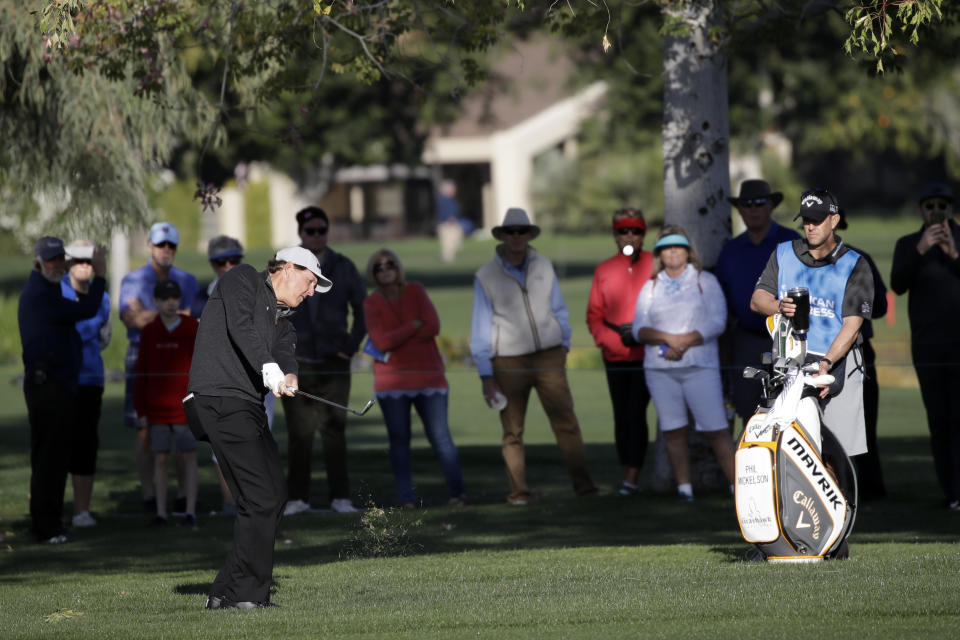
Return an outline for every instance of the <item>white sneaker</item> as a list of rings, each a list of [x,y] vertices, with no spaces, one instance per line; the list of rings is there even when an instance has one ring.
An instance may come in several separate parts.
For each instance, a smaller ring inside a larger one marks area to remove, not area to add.
[[[87,510],[73,516],[72,521],[72,525],[75,527],[92,527],[97,525],[96,521]]]
[[[292,500],[287,503],[284,510],[284,515],[286,516],[293,515],[308,511],[310,510],[310,505],[302,500]]]
[[[358,512],[361,510],[353,506],[352,501],[348,498],[333,499],[330,505],[331,511],[342,513],[349,513]]]

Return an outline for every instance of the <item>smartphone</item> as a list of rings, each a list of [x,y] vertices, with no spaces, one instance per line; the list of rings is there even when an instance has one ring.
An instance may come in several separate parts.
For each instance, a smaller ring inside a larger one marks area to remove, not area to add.
[[[930,212],[930,224],[939,224],[943,223],[946,219],[946,212],[942,210],[938,210]]]

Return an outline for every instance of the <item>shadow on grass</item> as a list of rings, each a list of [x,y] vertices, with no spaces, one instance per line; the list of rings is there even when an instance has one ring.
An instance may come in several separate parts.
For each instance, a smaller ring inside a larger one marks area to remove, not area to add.
[[[528,482],[540,500],[526,507],[512,507],[503,502],[507,489],[499,445],[460,447],[460,454],[471,505],[464,508],[446,508],[447,491],[431,450],[419,445],[413,452],[414,477],[423,508],[412,511],[394,511],[392,516],[407,524],[418,555],[461,552],[584,547],[693,544],[704,545],[730,562],[740,561],[747,546],[740,536],[731,496],[721,493],[699,493],[694,504],[679,503],[672,495],[643,494],[625,499],[612,493],[620,471],[612,444],[590,444],[587,448],[589,465],[602,492],[597,498],[574,498],[556,445],[539,445],[527,447]],[[111,416],[101,427],[102,448],[98,465],[98,495],[110,497],[99,504],[97,528],[78,530],[78,542],[51,548],[29,542],[27,518],[5,518],[1,583],[53,583],[65,572],[146,573],[192,570],[217,571],[232,543],[233,518],[201,515],[199,529],[173,525],[163,529],[148,529],[133,477],[132,433]],[[865,545],[891,542],[914,543],[957,542],[957,516],[941,507],[926,437],[881,438],[881,453],[889,494],[887,500],[861,504],[851,544],[854,554]],[[308,513],[282,519],[276,551],[276,564],[297,566],[337,561],[361,518],[356,514]],[[394,489],[386,448],[379,433],[380,446],[355,447],[350,453],[350,471],[359,504],[393,505]],[[26,485],[29,470],[14,471],[12,466],[26,464],[29,432],[24,421],[0,420],[0,471],[5,479]],[[312,505],[325,506],[322,454],[318,445],[315,452]],[[201,504],[219,504],[219,493],[208,464],[201,474]],[[176,586],[177,593],[192,595],[206,593],[207,585],[189,583]],[[118,416],[120,400],[107,400],[103,415]],[[281,452],[286,450],[282,421],[277,434]],[[372,418],[368,426],[371,444],[379,427]]]

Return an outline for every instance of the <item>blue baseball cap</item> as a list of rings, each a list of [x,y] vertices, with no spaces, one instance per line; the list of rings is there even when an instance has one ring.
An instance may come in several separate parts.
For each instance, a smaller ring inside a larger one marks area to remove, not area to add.
[[[43,236],[35,244],[34,251],[34,255],[39,257],[44,260],[51,260],[59,256],[65,256],[65,249],[62,241],[58,238],[50,236]]]
[[[157,222],[151,226],[149,233],[149,240],[151,244],[158,245],[163,242],[169,242],[179,245],[179,236],[177,228],[171,223],[167,222]]]

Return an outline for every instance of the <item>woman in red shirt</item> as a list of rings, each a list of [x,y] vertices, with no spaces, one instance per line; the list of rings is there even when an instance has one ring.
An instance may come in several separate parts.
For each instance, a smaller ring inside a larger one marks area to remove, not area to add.
[[[613,214],[613,235],[618,249],[617,254],[601,263],[596,268],[590,292],[587,311],[587,324],[597,346],[601,348],[613,407],[616,449],[623,469],[623,479],[617,493],[626,497],[639,491],[639,473],[644,461],[649,436],[646,413],[650,398],[644,377],[643,365],[644,347],[633,339],[631,328],[638,296],[644,284],[652,277],[653,255],[641,249],[646,229],[645,221],[640,210],[626,206]]]
[[[405,282],[403,267],[397,255],[389,249],[380,249],[368,259],[366,274],[376,289],[364,300],[364,312],[371,343],[384,355],[374,361],[374,390],[384,417],[388,433],[390,457],[400,504],[408,509],[416,506],[416,494],[413,486],[410,455],[411,447],[411,406],[416,409],[423,423],[427,438],[439,461],[450,492],[449,505],[464,505],[466,497],[458,452],[450,435],[448,423],[448,384],[444,375],[444,365],[435,341],[439,331],[439,318],[421,283]]]

